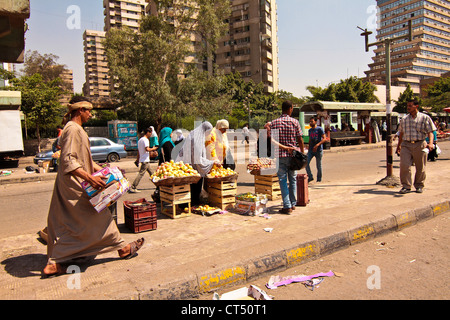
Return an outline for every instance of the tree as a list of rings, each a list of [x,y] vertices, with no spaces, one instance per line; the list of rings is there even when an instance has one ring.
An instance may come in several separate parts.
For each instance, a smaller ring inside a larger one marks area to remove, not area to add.
[[[288,100],[292,101],[293,104],[299,106],[303,104],[308,100],[302,97],[301,98],[295,97],[292,93],[282,90],[280,90],[276,92],[277,101],[284,101]]]
[[[407,102],[410,100],[415,98],[414,93],[411,88],[410,84],[407,84],[406,90],[402,92],[399,97],[398,100],[394,100],[396,104],[396,105],[393,109],[394,112],[403,113],[407,113]]]
[[[43,81],[48,82],[55,80],[62,77],[63,72],[68,70],[66,65],[58,64],[57,61],[60,58],[56,55],[52,54],[45,54],[41,55],[38,51],[27,51],[25,58],[24,67],[22,71],[25,76],[31,76],[38,73],[41,74]],[[61,88],[65,91],[67,91],[71,89],[68,84],[61,81],[60,84]]]
[[[180,92],[208,87],[205,81],[211,80],[212,85],[221,79],[206,78],[200,73],[190,72],[185,63],[192,52],[192,42],[191,37],[198,32],[205,36],[208,44],[202,54],[207,56],[215,48],[214,44],[224,28],[224,21],[229,11],[229,1],[221,0],[201,0],[189,1],[155,0],[154,3],[157,15],[147,15],[141,19],[139,33],[134,33],[129,28],[115,29],[108,32],[106,37],[105,46],[111,77],[114,82],[114,89],[112,95],[124,109],[128,109],[129,114],[135,116],[137,121],[143,119],[155,122],[155,127],[159,132],[163,113],[186,112],[196,110],[204,111],[205,105],[196,106],[193,99],[189,99],[184,106],[179,104],[184,102],[176,95]],[[182,74],[199,78],[204,84],[198,87],[192,86],[192,81],[188,80],[183,84]]]
[[[197,116],[205,119],[218,114],[225,115],[231,115],[231,111],[234,104],[229,93],[225,76],[221,75],[212,76],[207,72],[202,72],[194,68],[187,78],[180,80],[179,89],[177,95],[179,100],[178,107],[176,111],[178,114],[191,115]]]
[[[426,89],[427,97],[423,101],[423,106],[430,107],[433,112],[441,112],[443,108],[448,107],[450,99],[450,77],[445,78],[441,76],[441,78],[432,85],[431,85]]]
[[[434,83],[435,84],[429,86],[426,90],[427,93],[429,97],[437,97],[445,93],[450,92],[450,77],[442,77]]]
[[[325,88],[310,86],[306,89],[313,95],[306,98],[310,101],[329,101],[352,102],[369,103],[380,102],[374,93],[377,89],[374,85],[368,82],[364,82],[356,77],[350,77],[342,80],[338,83],[333,83]]]
[[[35,126],[38,142],[38,151],[40,151],[40,129],[48,127],[55,123],[60,116],[64,113],[63,108],[59,102],[59,98],[63,92],[60,85],[61,80],[59,78],[46,82],[40,74],[38,73],[29,76],[23,76],[19,78],[15,78],[11,80],[12,86],[7,89],[21,91],[22,99],[21,109],[27,117],[27,121],[29,121]]]

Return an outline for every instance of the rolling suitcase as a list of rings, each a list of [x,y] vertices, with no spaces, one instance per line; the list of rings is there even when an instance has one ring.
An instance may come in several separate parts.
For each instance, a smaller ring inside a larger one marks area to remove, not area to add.
[[[305,206],[309,204],[308,183],[308,178],[307,174],[297,174],[296,180],[297,184],[297,201],[296,206]]]

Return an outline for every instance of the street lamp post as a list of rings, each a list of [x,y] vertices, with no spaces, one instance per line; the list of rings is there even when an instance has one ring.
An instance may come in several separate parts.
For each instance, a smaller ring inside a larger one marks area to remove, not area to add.
[[[358,28],[364,32],[360,35],[365,37],[365,49],[367,53],[369,51],[369,47],[373,46],[384,45],[385,47],[386,80],[386,121],[387,127],[386,150],[386,156],[387,174],[385,178],[377,182],[377,184],[389,186],[396,186],[400,185],[399,179],[393,175],[393,152],[392,144],[393,140],[391,115],[392,111],[391,100],[391,46],[393,42],[402,39],[407,39],[412,42],[412,21],[408,20],[408,34],[406,35],[392,38],[388,38],[374,43],[369,43],[369,35],[373,33],[366,29]]]

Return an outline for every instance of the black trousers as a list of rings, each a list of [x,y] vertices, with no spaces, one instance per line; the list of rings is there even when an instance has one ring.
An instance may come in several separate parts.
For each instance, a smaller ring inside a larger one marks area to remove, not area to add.
[[[193,184],[190,185],[191,195],[191,205],[194,206],[200,205],[200,196],[202,189],[204,178],[202,177],[197,183]]]

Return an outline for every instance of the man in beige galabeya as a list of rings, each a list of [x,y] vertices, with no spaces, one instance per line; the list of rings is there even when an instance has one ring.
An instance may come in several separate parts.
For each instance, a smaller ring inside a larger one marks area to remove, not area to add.
[[[61,263],[82,257],[95,256],[99,254],[117,250],[120,258],[128,258],[134,256],[144,243],[143,238],[126,245],[108,209],[98,212],[94,208],[89,201],[89,197],[81,186],[81,181],[88,181],[95,189],[101,189],[105,187],[105,183],[101,177],[91,175],[102,168],[92,160],[88,135],[81,126],[91,118],[92,105],[85,97],[74,97],[68,106],[68,112],[65,117],[66,123],[60,138],[61,156],[48,215],[48,244],[47,248],[48,262],[42,272],[43,276],[51,276],[64,273]]]

